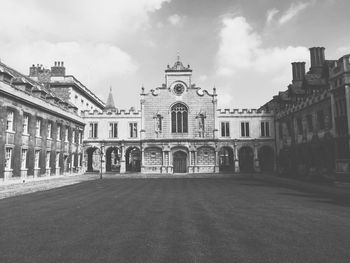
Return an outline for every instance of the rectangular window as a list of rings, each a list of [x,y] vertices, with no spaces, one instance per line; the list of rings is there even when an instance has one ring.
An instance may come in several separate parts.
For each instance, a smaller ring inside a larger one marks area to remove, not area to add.
[[[21,154],[21,167],[22,169],[26,169],[27,167],[27,154],[28,150],[26,149],[22,149]]]
[[[313,122],[312,115],[307,115],[307,119],[308,131],[311,132],[313,131]]]
[[[109,123],[109,138],[117,138],[118,136],[118,123]]]
[[[40,153],[40,150],[36,150],[35,153],[34,168],[39,168]]]
[[[130,138],[137,138],[137,123],[135,122],[133,123],[129,123],[130,134]]]
[[[29,116],[27,115],[23,115],[23,134],[29,134]]]
[[[59,125],[57,125],[57,140],[60,141],[61,141],[61,126]]]
[[[90,123],[89,126],[89,138],[97,138],[98,136],[98,124],[96,123]]]
[[[65,129],[65,142],[68,142],[69,129],[67,126]]]
[[[8,147],[6,149],[6,161],[5,159],[6,163],[5,168],[6,169],[8,170],[12,168],[12,153],[13,149]]]
[[[81,167],[81,156],[82,155],[78,154],[77,167]]]
[[[261,124],[261,136],[264,137],[269,137],[270,135],[270,131],[269,122],[265,121],[262,121]]]
[[[76,133],[74,129],[72,132],[72,140],[71,138],[72,143],[76,143],[77,142],[76,139]]]
[[[83,137],[83,133],[81,132],[79,132],[79,144],[82,144]]]
[[[224,137],[230,137],[230,129],[229,122],[221,122],[221,136]]]
[[[58,151],[56,154],[56,168],[59,168],[59,164],[60,154]]]
[[[303,134],[303,128],[302,119],[300,118],[297,119],[297,124],[298,134],[301,135]]]
[[[52,123],[50,122],[48,122],[47,131],[47,138],[52,138]]]
[[[51,153],[49,150],[46,154],[46,168],[50,168],[50,159]]]
[[[9,131],[13,131],[14,114],[14,112],[12,111],[8,111],[7,114],[7,123],[6,130]]]
[[[41,119],[37,119],[36,122],[36,134],[35,132],[36,137],[40,137],[41,133]]]
[[[249,137],[249,122],[241,122],[241,137]]]
[[[324,129],[325,127],[325,119],[323,110],[321,110],[317,112],[317,120],[319,129]]]

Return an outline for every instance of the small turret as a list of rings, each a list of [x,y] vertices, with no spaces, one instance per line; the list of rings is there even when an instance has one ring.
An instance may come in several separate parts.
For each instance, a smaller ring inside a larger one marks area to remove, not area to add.
[[[112,87],[110,87],[110,91],[108,96],[105,108],[105,110],[114,109],[116,109],[113,97],[112,91]]]

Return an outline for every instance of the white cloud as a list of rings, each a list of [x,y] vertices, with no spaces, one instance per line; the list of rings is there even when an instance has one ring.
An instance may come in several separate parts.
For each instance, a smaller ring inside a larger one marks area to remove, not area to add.
[[[136,71],[138,67],[137,63],[126,53],[119,48],[109,44],[82,44],[75,42],[63,42],[55,44],[45,41],[39,41],[26,45],[22,45],[12,46],[7,49],[6,57],[4,57],[4,62],[11,66],[15,64],[17,69],[24,73],[28,72],[29,66],[37,63],[42,64],[47,68],[53,65],[53,61],[64,61],[66,68],[66,73],[76,76],[80,80],[89,87],[99,92],[104,88],[108,88],[109,85],[117,76],[130,74]]]
[[[7,10],[0,14],[0,58],[7,64],[27,74],[30,65],[34,63],[44,64],[46,67],[50,67],[54,61],[64,61],[67,68],[67,73],[75,76],[84,84],[94,91],[104,99],[107,90],[109,85],[117,82],[122,78],[136,72],[139,64],[116,43],[132,35],[136,37],[141,30],[150,27],[149,18],[152,13],[161,8],[162,4],[171,0],[102,0],[96,1],[74,0],[47,1],[35,0],[1,0],[1,10]],[[145,41],[145,45],[151,46],[155,43]]]
[[[4,40],[16,38],[31,40],[49,40],[55,42],[74,41],[78,39],[96,42],[112,41],[124,34],[134,32],[139,29],[148,25],[149,14],[161,8],[161,4],[171,0],[106,0],[92,1],[78,0],[72,1],[68,0],[52,1],[28,0],[24,1],[18,0],[2,0],[1,3],[2,10],[9,10],[1,13],[0,20],[0,34]]]
[[[254,54],[261,44],[261,39],[259,35],[255,33],[250,25],[246,21],[245,17],[238,17],[234,18],[228,17],[224,17],[222,22],[223,26],[220,32],[220,44],[219,49],[217,54],[218,68],[218,73],[221,75],[230,75],[234,73],[237,69],[250,67],[251,66]]]
[[[292,3],[288,10],[284,11],[278,21],[280,25],[281,24],[284,24],[292,19],[309,6],[310,6],[311,2],[300,2],[296,3]]]
[[[208,78],[208,76],[206,75],[200,75],[199,78],[200,81],[203,82],[207,80]]]
[[[285,90],[287,85],[290,83],[292,75],[291,70],[291,62],[308,60],[309,52],[307,48],[300,46],[292,46],[280,47],[276,46],[268,47],[264,41],[263,37],[253,29],[244,17],[224,17],[222,21],[222,26],[219,37],[220,41],[218,51],[216,55],[216,72],[218,77],[222,77],[218,86],[225,95],[220,95],[220,105],[227,105],[232,102],[231,107],[258,107],[268,100],[280,90]],[[230,94],[230,97],[226,98],[226,94]]]
[[[288,66],[290,62],[307,58],[308,50],[304,47],[294,47],[290,46],[282,48],[280,47],[262,48],[263,44],[261,36],[253,30],[244,17],[227,17],[223,19],[223,26],[220,33],[220,43],[217,55],[217,74],[227,76],[234,75],[238,70],[249,69],[262,73],[277,74],[283,67]]]
[[[338,53],[341,53],[350,52],[350,46],[342,46],[337,49]]]
[[[174,14],[168,17],[168,21],[171,25],[175,26],[179,26],[183,24],[184,22],[184,17],[182,17],[177,14]]]
[[[279,12],[279,10],[275,8],[271,8],[273,9],[268,10],[266,16],[266,22],[268,25],[272,23],[271,22],[275,19],[274,18]]]

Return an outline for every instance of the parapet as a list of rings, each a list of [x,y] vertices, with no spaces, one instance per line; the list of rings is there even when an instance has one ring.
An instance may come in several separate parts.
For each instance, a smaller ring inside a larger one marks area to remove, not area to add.
[[[141,117],[141,110],[135,110],[134,106],[133,108],[132,106],[129,110],[121,109],[108,109],[103,111],[93,110],[95,111],[91,111],[85,110],[87,111],[82,111],[82,116],[85,117],[95,117],[93,116],[100,117],[124,117]]]
[[[274,114],[274,112],[273,111],[269,111],[256,109],[245,109],[247,108],[241,109],[232,109],[225,108],[227,109],[219,109],[217,110],[219,115],[239,116],[246,115],[256,115],[263,116],[261,115],[273,116]]]

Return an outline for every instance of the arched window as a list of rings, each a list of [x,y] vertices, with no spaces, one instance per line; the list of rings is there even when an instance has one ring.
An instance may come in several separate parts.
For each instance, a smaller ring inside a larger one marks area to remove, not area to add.
[[[188,131],[188,112],[187,108],[184,104],[180,103],[176,103],[178,104],[173,105],[171,109],[172,132],[173,133],[187,133]]]

